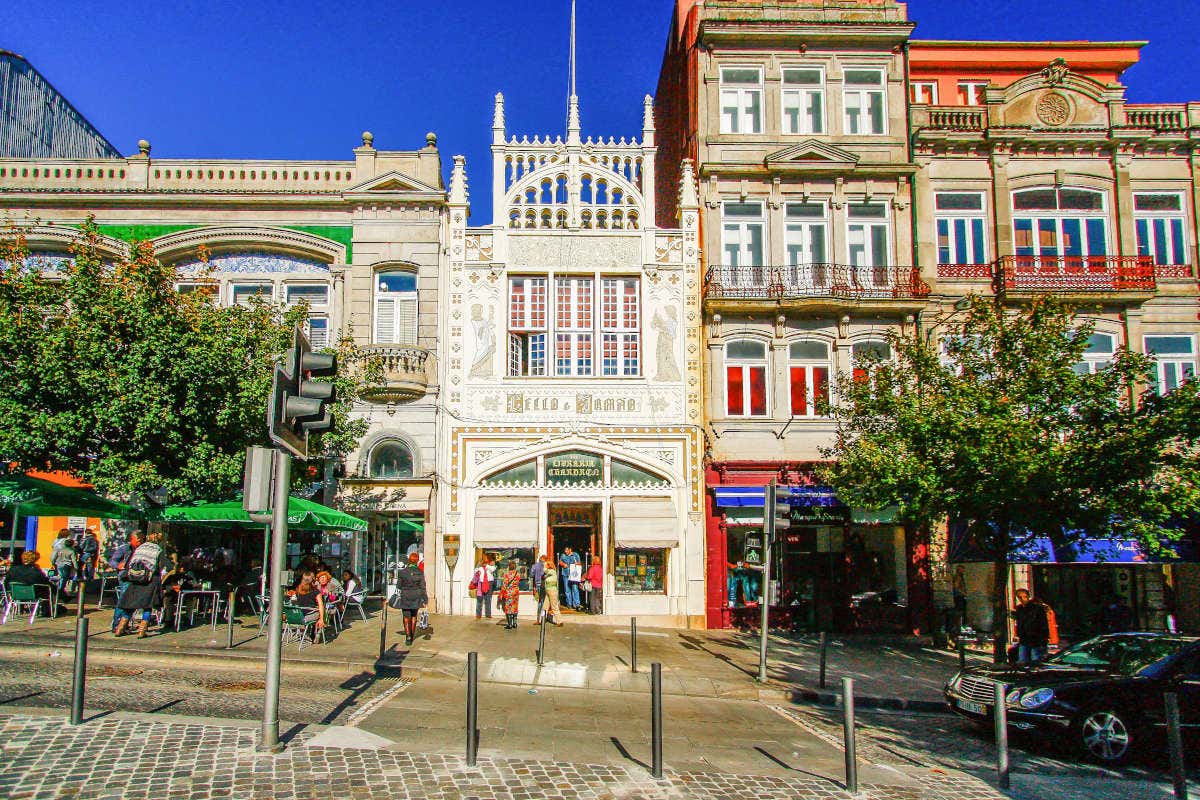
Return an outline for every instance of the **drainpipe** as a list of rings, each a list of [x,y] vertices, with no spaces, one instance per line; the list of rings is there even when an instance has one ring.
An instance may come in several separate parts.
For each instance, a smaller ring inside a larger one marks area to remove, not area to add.
[[[904,96],[906,119],[906,133],[905,137],[907,162],[911,165],[915,166],[913,142],[911,96],[910,53],[910,44],[906,40],[902,47],[904,70]],[[910,200],[909,204],[913,267],[917,270],[918,277],[921,273],[918,252],[919,221],[915,173],[909,181],[910,191]]]

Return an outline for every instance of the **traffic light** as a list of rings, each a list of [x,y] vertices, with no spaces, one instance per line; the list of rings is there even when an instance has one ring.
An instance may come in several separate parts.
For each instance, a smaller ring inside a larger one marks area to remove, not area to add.
[[[335,386],[330,382],[313,380],[317,378],[333,378],[337,371],[336,355],[315,353],[302,330],[298,326],[294,332],[294,344],[281,364],[277,363],[274,368],[272,392],[267,414],[270,439],[299,458],[306,459],[308,455],[308,440],[310,435],[333,430],[334,422],[329,406],[336,400]]]
[[[791,514],[792,510],[790,489],[786,486],[775,486],[775,492],[774,515],[775,516],[774,529],[777,533],[788,529],[791,525]]]

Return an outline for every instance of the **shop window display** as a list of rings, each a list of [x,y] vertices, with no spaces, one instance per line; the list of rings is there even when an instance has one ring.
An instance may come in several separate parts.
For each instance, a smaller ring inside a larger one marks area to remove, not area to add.
[[[509,561],[514,561],[520,578],[519,586],[521,591],[532,591],[529,573],[535,557],[534,548],[485,548],[487,549],[477,549],[475,564],[479,564],[484,554],[494,556],[497,573],[497,583]]]
[[[615,552],[614,577],[615,594],[665,593],[665,579],[666,549],[630,549],[618,548]]]

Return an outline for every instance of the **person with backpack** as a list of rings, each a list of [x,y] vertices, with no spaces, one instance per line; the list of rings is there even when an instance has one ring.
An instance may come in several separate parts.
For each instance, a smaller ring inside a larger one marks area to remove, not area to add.
[[[477,620],[483,618],[486,611],[486,619],[492,619],[492,592],[495,585],[495,569],[492,556],[484,555],[479,566],[475,570],[469,588],[476,592],[476,610],[475,615]]]
[[[122,574],[128,585],[117,603],[118,623],[113,635],[120,636],[125,634],[131,622],[133,612],[140,609],[142,614],[137,633],[139,639],[145,637],[152,611],[162,605],[162,576],[167,560],[161,546],[162,534],[151,533],[144,544],[139,545],[130,558]]]
[[[52,546],[51,557],[51,564],[58,578],[58,587],[60,595],[73,595],[74,593],[78,555],[69,529],[61,528]]]
[[[141,543],[137,533],[131,533],[128,541],[119,545],[109,558],[108,565],[117,575],[116,596],[116,604],[110,626],[110,630],[115,633],[120,619],[120,611],[119,606],[120,600],[128,586],[128,582],[124,579],[124,571],[131,557]]]

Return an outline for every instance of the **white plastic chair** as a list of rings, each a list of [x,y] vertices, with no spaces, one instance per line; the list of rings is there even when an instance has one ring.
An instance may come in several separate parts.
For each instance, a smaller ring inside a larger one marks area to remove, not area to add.
[[[348,612],[351,607],[357,608],[363,621],[367,620],[363,604],[366,594],[366,588],[356,588],[352,582],[346,587],[346,594],[345,611]]]
[[[14,584],[5,591],[3,616],[0,620],[0,624],[6,624],[11,612],[15,610],[19,614],[23,614],[26,607],[30,610],[28,624],[32,625],[43,600],[36,597],[36,591],[33,586],[22,584]]]

